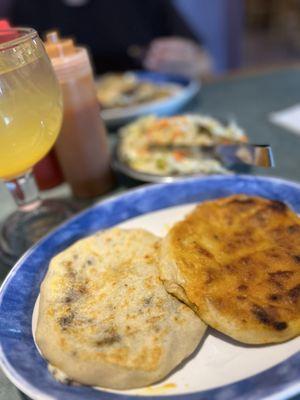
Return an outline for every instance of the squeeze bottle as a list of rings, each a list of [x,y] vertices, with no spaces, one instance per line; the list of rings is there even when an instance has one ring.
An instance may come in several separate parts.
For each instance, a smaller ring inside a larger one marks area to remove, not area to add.
[[[99,104],[97,100],[92,70],[87,50],[83,47],[76,47],[72,39],[60,38],[58,32],[53,31],[47,34],[45,45],[46,50],[50,58],[62,90],[64,110],[62,128],[55,145],[55,149],[64,177],[69,184],[75,197],[82,198],[95,197],[108,191],[112,186],[114,182],[110,165],[110,161],[106,130],[101,118]]]

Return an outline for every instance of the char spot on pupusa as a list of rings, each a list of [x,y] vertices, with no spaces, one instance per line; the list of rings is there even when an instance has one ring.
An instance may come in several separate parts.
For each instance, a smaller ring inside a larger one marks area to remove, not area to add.
[[[287,205],[279,201],[274,200],[266,207],[271,209],[279,213],[285,213],[287,210]]]
[[[111,345],[115,343],[117,343],[121,341],[121,336],[117,334],[111,334],[113,335],[106,336],[102,339],[101,340],[97,340],[95,344],[99,347],[107,345]]]
[[[270,279],[283,278],[283,279],[290,278],[294,273],[293,271],[285,270],[281,270],[277,271],[268,273]]]
[[[145,306],[149,306],[151,304],[153,297],[154,296],[150,296],[148,297],[147,297],[143,299],[143,303]]]
[[[82,284],[83,285],[79,285],[76,287],[70,288],[66,295],[63,299],[63,303],[69,304],[73,302],[78,301],[82,296],[88,292],[88,290],[86,286]]]
[[[60,318],[59,318],[58,322],[62,329],[63,330],[65,330],[69,328],[73,321],[75,317],[75,315],[72,311],[67,314]]]
[[[217,277],[216,274],[216,272],[212,269],[207,268],[205,271],[206,278],[205,283],[205,284],[209,284],[215,281]]]
[[[251,310],[254,315],[258,321],[265,325],[272,327],[276,330],[280,331],[285,330],[288,326],[286,322],[282,321],[278,321],[272,316],[270,314],[267,310],[260,306],[254,304]]]
[[[96,340],[95,344],[99,347],[107,345],[112,345],[121,341],[121,337],[119,333],[117,331],[115,327],[110,327],[106,329],[105,329],[102,337]]]
[[[288,232],[292,234],[296,233],[300,233],[300,225],[296,225],[296,224],[294,225],[290,225],[288,228]]]
[[[62,263],[64,267],[70,267],[72,265],[72,261],[70,260],[64,260]]]
[[[91,266],[95,264],[95,260],[91,258],[88,258],[86,261],[86,265],[89,266]]]
[[[243,197],[239,198],[235,198],[231,200],[231,203],[242,204],[247,204],[252,205],[254,203],[254,199],[245,197],[246,198],[242,198]]]
[[[288,295],[291,300],[296,303],[300,297],[300,284],[297,285],[291,289],[289,290]]]
[[[282,296],[278,294],[270,294],[268,297],[269,300],[273,301],[277,301],[281,300]]]
[[[294,255],[292,256],[295,262],[300,264],[300,255]]]

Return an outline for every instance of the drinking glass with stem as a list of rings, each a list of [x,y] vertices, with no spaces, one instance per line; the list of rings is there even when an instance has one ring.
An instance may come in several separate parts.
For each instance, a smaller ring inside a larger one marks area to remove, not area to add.
[[[14,261],[38,239],[56,225],[74,212],[74,207],[72,203],[64,200],[41,200],[34,178],[31,171],[33,166],[46,155],[54,144],[59,133],[62,120],[62,95],[53,69],[42,42],[35,30],[30,28],[12,28],[6,31],[1,31],[0,44],[0,177],[12,195],[18,207],[17,211],[10,215],[2,225],[0,233],[0,260],[8,265],[12,265]]]

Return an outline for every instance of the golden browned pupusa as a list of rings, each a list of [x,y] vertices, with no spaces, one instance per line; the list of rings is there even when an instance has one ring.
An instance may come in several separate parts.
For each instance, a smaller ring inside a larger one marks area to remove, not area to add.
[[[182,221],[175,225],[163,241],[160,268],[162,278],[168,291],[172,293],[192,307],[195,311],[207,324],[241,342],[252,344],[260,344],[285,341],[294,337],[300,333],[300,218],[283,203],[262,198],[243,195],[236,195],[229,197],[202,203]]]
[[[111,229],[82,240],[58,255],[52,260],[46,277],[42,284],[36,340],[45,358],[53,365],[65,373],[67,377],[81,383],[119,389],[125,389],[144,386],[160,380],[193,351],[201,339],[206,327],[194,312],[166,291],[158,275],[158,260],[160,245],[160,239],[148,232],[136,229],[132,230]]]

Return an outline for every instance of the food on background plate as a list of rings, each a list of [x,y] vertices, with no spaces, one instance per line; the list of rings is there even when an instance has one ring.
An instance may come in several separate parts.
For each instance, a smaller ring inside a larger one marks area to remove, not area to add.
[[[183,360],[193,352],[204,334],[206,326],[191,309],[166,291],[158,275],[158,262],[161,239],[143,230],[129,230],[111,229],[94,235],[79,241],[53,259],[41,287],[38,322],[36,333],[37,344],[57,376],[63,376],[83,384],[120,389],[134,388],[148,385],[163,378]]]
[[[128,107],[165,99],[173,96],[181,90],[181,86],[173,83],[156,83],[149,80],[141,80],[133,73],[128,72],[126,73],[109,73],[102,76],[96,83],[97,97],[103,110]]]
[[[300,334],[300,218],[282,202],[243,195],[236,195],[218,200],[203,202],[182,221],[175,224],[163,241],[160,268],[160,276],[167,290],[190,306],[206,324],[242,342],[252,344],[264,344],[286,341]]]
[[[247,138],[242,129],[232,122],[225,126],[215,119],[204,115],[186,115],[161,118],[151,115],[152,116],[143,117],[134,122],[120,129],[120,143],[118,149],[118,158],[132,169],[140,172],[158,175],[180,175],[200,173],[206,174],[215,173],[227,173],[231,172],[216,158],[206,152],[178,149],[158,148],[157,145],[166,145],[170,144],[196,146],[212,146],[216,144],[221,144],[242,142],[246,142]]]

